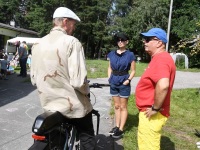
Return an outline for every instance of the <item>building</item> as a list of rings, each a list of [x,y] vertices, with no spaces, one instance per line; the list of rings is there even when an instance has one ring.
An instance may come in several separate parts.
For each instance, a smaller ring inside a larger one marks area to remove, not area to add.
[[[21,28],[18,28],[13,25],[11,25],[0,23],[0,50],[2,49],[6,49],[7,40],[8,40],[15,37],[31,37],[36,38],[38,37],[38,33],[34,31],[29,30]],[[16,49],[13,45],[9,45],[8,48],[9,49]]]

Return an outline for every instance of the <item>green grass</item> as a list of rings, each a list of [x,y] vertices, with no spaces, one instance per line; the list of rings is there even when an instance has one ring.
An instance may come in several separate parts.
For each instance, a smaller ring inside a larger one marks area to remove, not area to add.
[[[105,78],[107,77],[107,73],[108,65],[109,61],[105,60],[86,60],[87,69],[88,73],[88,78]],[[146,68],[147,68],[148,64],[149,63],[136,63],[136,72],[135,77],[140,77],[143,73]],[[191,69],[192,68],[186,69],[181,69],[177,68],[178,71],[193,72],[200,72],[200,69],[195,68]]]
[[[196,146],[196,142],[200,141],[200,138],[197,137],[193,134],[195,133],[194,129],[196,129],[200,130],[200,117],[199,119],[200,113],[199,109],[200,99],[200,89],[182,89],[180,90],[175,90],[172,92],[171,103],[171,112],[170,110],[171,115],[168,120],[162,131],[161,146],[161,150],[193,150],[197,149]],[[125,128],[125,134],[123,140],[124,149],[127,150],[137,150],[137,137],[138,115],[138,111],[135,105],[135,100],[134,95],[132,95],[129,100],[128,108],[129,112],[128,120],[127,120]]]
[[[88,78],[107,78],[107,73],[108,65],[109,61],[105,60],[88,60],[90,59],[86,60],[86,64],[88,73]],[[146,68],[147,68],[148,64],[149,63],[136,63],[136,72],[135,77],[140,77],[143,73]],[[200,69],[195,69],[196,68],[192,69],[177,69],[177,70],[181,71],[200,72]],[[15,68],[15,72],[18,73],[19,73],[20,69],[19,65],[18,67]]]
[[[108,65],[109,61],[105,60],[86,60],[87,69],[88,73],[88,78],[106,78],[107,76]],[[141,76],[148,64],[146,63],[136,63],[136,73],[135,75],[136,77]]]
[[[108,65],[108,61],[104,60],[86,60],[86,64],[88,73],[88,78],[103,78],[107,77],[107,71]]]
[[[181,69],[177,68],[177,71],[190,72],[200,72],[200,69],[196,68],[195,68]]]

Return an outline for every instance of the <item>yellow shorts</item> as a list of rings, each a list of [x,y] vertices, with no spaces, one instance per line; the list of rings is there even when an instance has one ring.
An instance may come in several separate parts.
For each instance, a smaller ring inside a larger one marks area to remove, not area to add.
[[[150,121],[144,114],[144,112],[140,112],[139,115],[138,135],[138,146],[139,150],[160,150],[160,146],[161,132],[162,127],[164,126],[167,120],[167,117],[164,116],[159,112],[150,118]]]

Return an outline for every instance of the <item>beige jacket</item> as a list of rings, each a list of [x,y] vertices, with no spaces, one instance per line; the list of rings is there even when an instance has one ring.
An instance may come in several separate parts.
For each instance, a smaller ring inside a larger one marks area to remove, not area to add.
[[[54,27],[49,34],[44,37],[35,44],[33,45],[32,50],[31,73],[31,80],[32,84],[37,86],[41,104],[45,111],[59,111],[64,115],[70,118],[79,118],[83,117],[87,114],[92,110],[92,106],[87,95],[89,91],[88,84],[86,80],[87,73],[85,64],[85,60],[84,51],[82,46],[80,42],[75,37],[67,35],[67,34],[62,28],[58,27]]]

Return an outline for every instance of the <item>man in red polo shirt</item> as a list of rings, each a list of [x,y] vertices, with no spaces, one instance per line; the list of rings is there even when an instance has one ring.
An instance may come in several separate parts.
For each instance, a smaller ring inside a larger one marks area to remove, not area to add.
[[[160,148],[161,129],[166,123],[167,119],[170,115],[170,99],[171,93],[173,86],[175,77],[176,69],[174,62],[172,58],[168,52],[166,52],[165,47],[167,40],[166,32],[159,28],[151,28],[147,33],[142,33],[145,50],[151,57],[151,60],[149,64],[141,78],[136,88],[136,105],[140,112],[139,114],[138,137],[138,144],[139,150],[159,150]]]

